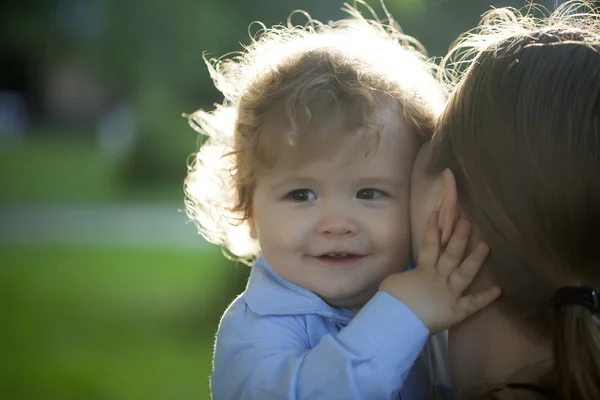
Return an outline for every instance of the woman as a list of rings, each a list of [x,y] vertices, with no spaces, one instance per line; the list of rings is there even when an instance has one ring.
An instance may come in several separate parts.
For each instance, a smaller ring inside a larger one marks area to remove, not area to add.
[[[472,221],[476,238],[489,243],[491,253],[471,290],[481,290],[497,283],[504,293],[498,301],[450,331],[449,339],[452,379],[456,398],[600,400],[600,299],[593,288],[600,290],[600,176],[600,66],[600,16],[586,3],[566,3],[545,20],[537,21],[512,9],[496,9],[485,16],[476,35],[470,33],[450,52],[447,61],[457,54],[475,55],[457,86],[439,123],[433,141],[423,146],[413,169],[411,209],[413,239],[422,237],[428,213],[437,208],[440,212],[439,224],[444,241],[459,216],[464,215]],[[474,52],[464,52],[472,43],[480,47]]]

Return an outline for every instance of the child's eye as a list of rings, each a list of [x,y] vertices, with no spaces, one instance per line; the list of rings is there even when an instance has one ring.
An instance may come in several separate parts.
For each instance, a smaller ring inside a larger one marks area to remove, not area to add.
[[[362,199],[369,200],[377,198],[386,194],[384,192],[377,189],[369,188],[365,188],[360,190],[359,190],[356,195],[357,198]]]
[[[290,192],[286,195],[286,199],[289,199],[296,202],[302,202],[311,201],[316,199],[316,195],[312,190],[308,189],[298,189]]]

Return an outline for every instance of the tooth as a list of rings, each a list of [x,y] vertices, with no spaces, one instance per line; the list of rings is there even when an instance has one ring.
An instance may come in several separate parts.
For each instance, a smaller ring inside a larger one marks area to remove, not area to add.
[[[349,257],[349,254],[347,253],[329,253],[328,252],[327,257],[334,258],[342,258]]]

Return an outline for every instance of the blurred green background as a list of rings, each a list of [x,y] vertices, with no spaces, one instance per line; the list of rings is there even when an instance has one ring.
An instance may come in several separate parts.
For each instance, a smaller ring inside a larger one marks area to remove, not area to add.
[[[11,0],[0,3],[0,322],[0,399],[123,400],[208,399],[213,339],[221,312],[244,287],[249,268],[226,261],[219,249],[204,242],[184,215],[182,186],[188,155],[194,152],[198,138],[181,114],[210,106],[222,100],[209,78],[201,57],[203,51],[216,56],[235,50],[248,41],[248,25],[257,19],[271,25],[284,22],[291,11],[302,8],[319,20],[339,19],[342,0]],[[481,14],[492,6],[523,6],[526,1],[387,0],[387,7],[407,33],[419,39],[434,56],[442,56],[459,33],[476,25]],[[378,0],[369,2],[379,11]],[[554,1],[541,2],[551,7]]]

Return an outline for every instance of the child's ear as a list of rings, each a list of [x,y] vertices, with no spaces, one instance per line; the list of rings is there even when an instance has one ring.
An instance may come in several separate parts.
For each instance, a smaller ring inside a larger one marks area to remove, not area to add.
[[[455,224],[459,218],[461,212],[458,200],[456,182],[454,174],[450,169],[445,169],[442,174],[443,184],[443,197],[439,212],[439,227],[441,230],[441,245],[446,246],[453,232]]]

